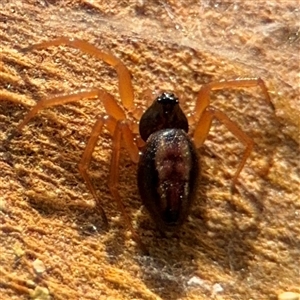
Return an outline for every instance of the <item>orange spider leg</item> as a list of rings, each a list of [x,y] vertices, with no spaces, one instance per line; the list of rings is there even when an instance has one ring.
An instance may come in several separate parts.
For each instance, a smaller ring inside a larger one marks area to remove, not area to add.
[[[93,128],[81,160],[79,164],[79,170],[96,202],[98,207],[99,207],[104,220],[107,225],[107,219],[104,211],[101,205],[101,202],[97,195],[96,191],[88,175],[87,170],[90,164],[93,152],[100,134],[101,134],[103,125],[107,126],[109,128],[114,128],[113,139],[112,154],[110,168],[109,183],[108,183],[110,191],[118,206],[118,207],[122,214],[127,226],[130,230],[133,236],[134,240],[138,243],[142,250],[146,253],[147,251],[133,227],[130,219],[125,209],[118,191],[119,167],[119,162],[121,143],[121,139],[123,138],[127,150],[133,162],[137,163],[139,159],[139,150],[134,141],[134,137],[127,123],[123,121],[118,121],[108,116],[100,116],[96,122]]]
[[[114,126],[114,124],[111,124],[112,122],[111,118],[99,117],[101,118],[98,118],[91,132],[91,134],[80,162],[79,161],[78,167],[79,171],[83,178],[89,190],[93,196],[96,202],[96,207],[100,210],[101,216],[104,222],[106,227],[108,226],[108,223],[106,215],[104,210],[102,207],[101,202],[97,195],[96,191],[87,173],[87,169],[90,164],[92,156],[93,151],[95,147],[99,136],[102,131],[103,126],[105,122],[108,128]]]
[[[193,115],[194,120],[198,121],[204,111],[210,104],[210,92],[214,90],[220,90],[228,88],[243,88],[259,86],[264,94],[264,98],[271,107],[274,108],[269,95],[268,91],[264,82],[261,78],[255,78],[251,79],[239,79],[227,81],[213,82],[203,85],[199,91],[197,99],[195,108],[195,112]]]
[[[261,78],[256,78],[252,79],[239,79],[228,81],[212,82],[202,86],[198,94],[195,110],[195,113],[190,117],[190,121],[196,120],[197,123],[194,134],[194,141],[197,148],[203,144],[210,130],[212,119],[216,118],[226,126],[246,147],[244,154],[232,181],[232,190],[234,189],[237,179],[245,164],[253,148],[254,143],[252,139],[244,132],[222,112],[214,108],[210,107],[210,92],[214,90],[219,90],[227,88],[238,88],[259,86],[262,90],[266,101],[274,110],[274,107],[271,101],[268,91],[264,82]]]
[[[21,131],[26,124],[34,117],[35,117],[40,110],[51,107],[68,103],[78,101],[83,99],[90,98],[96,100],[101,99],[104,105],[107,114],[113,117],[117,120],[126,118],[125,114],[121,107],[117,103],[113,96],[103,90],[102,90],[96,88],[89,91],[85,91],[76,93],[69,95],[60,96],[53,98],[48,99],[44,99],[38,102],[27,114],[22,122],[17,126],[17,130]]]
[[[114,131],[112,150],[112,155],[110,169],[109,182],[109,186],[111,193],[116,201],[119,209],[122,213],[126,223],[132,234],[133,238],[138,244],[144,253],[148,255],[148,251],[142,242],[139,236],[135,231],[132,225],[130,218],[126,212],[123,204],[118,190],[119,168],[119,164],[121,141],[122,136],[125,142],[125,145],[131,156],[131,159],[134,159],[135,162],[138,162],[139,156],[139,150],[131,136],[132,134],[127,124],[123,121],[118,121],[115,132]]]
[[[118,77],[118,84],[120,96],[122,102],[125,108],[129,111],[134,110],[134,96],[132,84],[131,79],[131,75],[129,71],[122,61],[120,60],[108,51],[103,51],[94,46],[86,41],[74,38],[61,37],[56,39],[44,42],[27,47],[20,50],[25,53],[34,49],[42,49],[47,48],[51,46],[56,46],[65,45],[73,47],[80,50],[85,53],[89,54],[103,61],[111,66],[116,70]]]
[[[196,147],[199,148],[204,142],[208,135],[211,125],[213,117],[217,119],[221,122],[244,144],[246,148],[243,155],[238,167],[232,180],[231,190],[234,190],[238,177],[244,166],[248,157],[249,157],[253,148],[254,144],[253,140],[245,133],[233,122],[222,112],[212,107],[207,107],[203,113],[195,129],[194,136],[194,142]]]

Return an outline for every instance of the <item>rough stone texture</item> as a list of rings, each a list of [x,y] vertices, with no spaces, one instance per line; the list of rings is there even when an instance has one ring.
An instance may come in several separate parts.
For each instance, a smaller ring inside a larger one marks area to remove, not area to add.
[[[276,295],[288,290],[300,293],[299,274],[300,237],[299,164],[299,16],[297,1],[246,1],[240,2],[208,1],[112,1],[106,6],[100,1],[28,1],[2,1],[0,5],[0,220],[0,296],[4,299],[56,299],[275,299]],[[25,55],[18,52],[18,48],[63,35],[85,39],[101,48],[109,50],[122,59],[132,73],[137,104],[146,108],[145,91],[171,89],[181,96],[183,109],[187,112],[193,109],[197,93],[201,85],[210,81],[243,77],[261,77],[266,80],[276,112],[268,107],[259,88],[220,91],[212,94],[212,105],[222,110],[252,138],[256,145],[239,179],[238,192],[232,195],[230,191],[230,182],[244,147],[221,124],[215,122],[207,140],[199,152],[202,162],[202,180],[197,201],[187,222],[176,237],[161,237],[145,211],[141,209],[136,184],[136,168],[124,150],[120,165],[120,192],[135,228],[149,249],[150,256],[144,256],[131,238],[108,190],[107,179],[110,160],[111,138],[105,130],[94,154],[90,172],[109,219],[110,227],[108,231],[103,230],[101,221],[93,209],[93,200],[77,170],[77,165],[84,150],[84,146],[96,116],[104,110],[100,101],[83,101],[43,111],[24,130],[20,135],[7,144],[6,139],[31,106],[40,99],[95,86],[102,87],[119,99],[115,72],[105,64],[66,46],[37,51]]]

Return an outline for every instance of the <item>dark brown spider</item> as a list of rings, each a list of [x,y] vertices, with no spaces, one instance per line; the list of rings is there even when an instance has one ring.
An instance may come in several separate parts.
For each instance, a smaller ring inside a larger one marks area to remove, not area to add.
[[[138,236],[133,229],[131,222],[125,210],[118,191],[119,163],[121,141],[122,139],[133,163],[138,163],[138,185],[142,201],[161,231],[172,231],[179,227],[186,219],[196,191],[199,172],[199,165],[196,151],[204,142],[209,132],[213,118],[218,119],[243,143],[246,149],[232,180],[232,187],[236,184],[238,177],[253,148],[253,140],[245,133],[222,112],[210,106],[210,91],[228,88],[251,87],[260,86],[267,102],[272,105],[267,89],[262,79],[241,79],[229,81],[212,82],[201,87],[196,102],[195,110],[189,119],[194,120],[195,128],[192,139],[188,135],[188,121],[181,109],[177,98],[172,93],[162,93],[143,114],[134,104],[134,96],[130,73],[126,66],[116,57],[112,54],[101,50],[83,40],[61,37],[56,39],[27,47],[22,52],[45,48],[52,46],[67,45],[99,58],[114,68],[118,76],[120,97],[124,109],[117,102],[114,97],[102,89],[96,88],[87,91],[41,100],[29,111],[22,122],[18,125],[17,130],[21,131],[26,124],[42,109],[84,99],[99,99],[103,102],[107,115],[100,115],[96,121],[79,164],[79,170],[101,213],[103,219],[106,224],[107,219],[99,198],[87,172],[97,140],[105,125],[112,136],[112,153],[109,177],[109,189],[136,241],[144,248]],[[139,131],[144,144],[142,148],[138,137],[132,132],[139,119]],[[125,111],[134,116],[134,121],[127,119]]]

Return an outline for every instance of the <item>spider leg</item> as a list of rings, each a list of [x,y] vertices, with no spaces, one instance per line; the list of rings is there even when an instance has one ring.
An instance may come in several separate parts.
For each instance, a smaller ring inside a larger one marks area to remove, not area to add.
[[[116,100],[108,93],[100,89],[95,88],[88,91],[78,92],[73,94],[60,96],[48,99],[44,99],[38,102],[27,114],[21,123],[17,126],[17,130],[21,131],[26,124],[34,117],[37,115],[40,110],[51,107],[64,104],[81,100],[84,98],[94,99],[97,100],[101,99],[104,105],[107,114],[113,117],[117,120],[126,118],[125,114],[122,108],[118,104]]]
[[[109,181],[108,185],[111,193],[116,202],[118,207],[122,214],[126,224],[132,234],[134,239],[145,253],[147,253],[146,247],[143,244],[138,235],[135,231],[131,223],[131,221],[125,209],[118,191],[119,167],[119,162],[121,143],[121,139],[123,138],[125,145],[133,162],[137,163],[139,159],[139,150],[135,143],[133,135],[127,123],[123,121],[118,121],[111,117],[107,116],[100,116],[97,120],[93,128],[89,139],[79,165],[79,170],[86,183],[87,186],[94,198],[101,213],[103,220],[107,223],[107,219],[99,198],[87,172],[88,168],[90,164],[93,152],[100,134],[104,125],[110,128],[114,128],[113,139],[112,155],[111,159]]]
[[[106,118],[102,116],[103,117],[98,118],[91,132],[91,134],[80,162],[78,166],[80,174],[81,174],[89,190],[93,196],[96,202],[96,206],[99,210],[103,221],[104,221],[106,228],[108,225],[108,223],[106,215],[104,210],[102,207],[101,202],[97,195],[96,191],[87,173],[87,169],[90,164],[93,152],[97,142],[99,136],[102,131],[103,126],[106,122],[109,128],[111,120],[109,119],[111,118]]]
[[[195,120],[197,122],[206,108],[210,105],[210,92],[214,90],[221,90],[227,88],[241,88],[254,87],[259,86],[263,92],[265,101],[274,109],[274,107],[272,103],[266,86],[264,82],[261,78],[253,78],[251,79],[239,79],[227,81],[212,82],[202,86],[198,94],[195,108],[195,112],[192,116],[191,121]]]
[[[122,136],[125,142],[125,146],[129,152],[131,158],[134,162],[138,162],[139,156],[139,150],[134,141],[133,136],[128,126],[128,124],[123,121],[118,121],[113,137],[113,149],[110,168],[109,185],[110,190],[122,214],[127,226],[130,230],[132,234],[133,238],[137,243],[145,254],[149,254],[147,249],[141,240],[139,236],[135,231],[133,227],[130,219],[127,213],[123,204],[118,190],[119,168],[119,164],[121,141]]]
[[[190,123],[196,122],[196,126],[194,134],[194,141],[197,148],[203,144],[210,130],[212,119],[215,118],[224,124],[246,147],[243,157],[233,178],[231,188],[234,189],[237,179],[245,164],[253,148],[254,144],[253,140],[245,133],[222,112],[210,106],[210,92],[214,90],[219,90],[227,88],[233,88],[252,87],[259,86],[263,92],[265,101],[274,109],[274,107],[271,101],[268,91],[264,82],[261,78],[253,78],[251,79],[239,79],[227,81],[212,82],[202,86],[198,94],[195,111],[189,118]]]
[[[195,129],[194,136],[194,143],[198,149],[204,142],[209,132],[213,118],[217,119],[225,125],[244,145],[246,147],[242,158],[232,180],[231,190],[233,190],[237,182],[238,177],[244,166],[248,157],[249,157],[253,148],[254,144],[253,140],[222,112],[210,106],[208,106],[204,111]]]
[[[22,52],[27,52],[36,49],[42,49],[47,48],[51,46],[55,46],[66,45],[78,49],[87,54],[89,54],[103,61],[111,66],[116,70],[118,77],[118,84],[120,96],[122,102],[124,107],[129,111],[134,110],[134,96],[132,84],[131,79],[131,75],[129,71],[122,61],[108,51],[103,51],[94,46],[86,41],[74,38],[61,37],[56,39],[44,42],[27,47],[20,50]]]

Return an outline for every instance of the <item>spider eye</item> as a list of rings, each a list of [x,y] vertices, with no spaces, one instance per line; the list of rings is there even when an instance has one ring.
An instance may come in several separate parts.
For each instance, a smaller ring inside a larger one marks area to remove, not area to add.
[[[169,93],[165,92],[161,94],[156,100],[158,102],[162,104],[178,104],[179,102],[177,97],[172,93]]]

